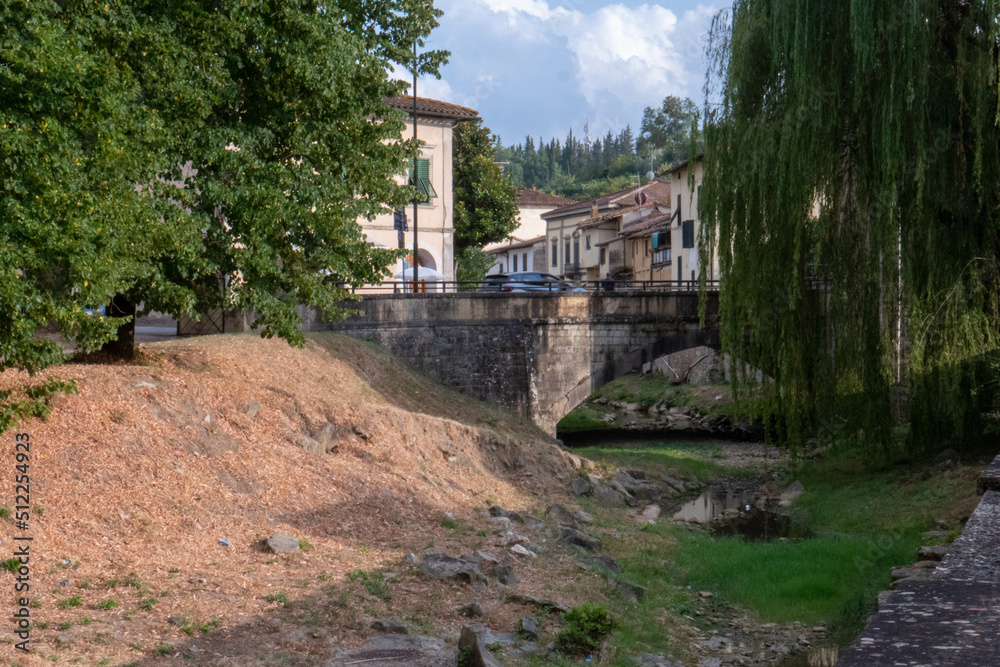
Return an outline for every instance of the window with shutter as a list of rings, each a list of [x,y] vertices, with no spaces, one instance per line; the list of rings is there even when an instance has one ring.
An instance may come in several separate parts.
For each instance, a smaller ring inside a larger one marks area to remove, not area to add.
[[[417,159],[417,163],[416,167],[417,173],[416,181],[414,181],[412,169],[408,171],[408,183],[417,189],[419,195],[417,200],[423,203],[428,203],[430,199],[437,198],[437,194],[431,182],[430,178],[429,159]]]
[[[687,220],[682,223],[682,248],[694,248],[694,220]]]

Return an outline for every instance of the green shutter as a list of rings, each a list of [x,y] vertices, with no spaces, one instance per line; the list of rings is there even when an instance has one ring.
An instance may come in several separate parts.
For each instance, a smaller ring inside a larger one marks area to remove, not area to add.
[[[416,162],[417,180],[415,184],[414,182],[412,169],[408,171],[408,184],[416,188],[419,194],[418,200],[425,203],[430,199],[436,198],[437,194],[430,180],[429,160],[418,158]]]

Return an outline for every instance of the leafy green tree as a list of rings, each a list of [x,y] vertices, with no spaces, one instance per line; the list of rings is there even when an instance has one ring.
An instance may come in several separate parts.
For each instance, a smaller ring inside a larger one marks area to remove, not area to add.
[[[1,6],[0,85],[5,194],[0,216],[0,366],[35,371],[62,358],[58,345],[35,338],[38,328],[54,325],[88,351],[129,330],[110,318],[85,315],[84,306],[112,302],[127,317],[150,309],[195,316],[217,307],[253,313],[263,334],[301,343],[295,304],[316,305],[328,318],[343,315],[349,287],[379,280],[396,254],[369,245],[356,221],[405,204],[411,191],[394,183],[418,148],[409,140],[399,141],[405,115],[384,105],[383,98],[400,94],[407,84],[389,78],[391,68],[411,65],[412,50],[436,25],[439,14],[430,0],[364,0],[321,6],[278,0],[272,3],[114,0],[106,3],[5,3]],[[447,54],[434,51],[421,57],[420,71],[434,73]]]
[[[481,247],[471,246],[465,248],[457,253],[456,258],[457,269],[456,278],[459,282],[468,283],[477,283],[482,282],[488,271],[497,263],[495,255],[486,253]],[[463,291],[473,291],[476,287],[471,285],[459,288]]]
[[[696,126],[698,110],[692,99],[667,96],[659,108],[648,107],[644,109],[638,149],[640,155],[648,157],[651,150],[662,150],[662,161],[666,164],[673,164],[689,158],[692,128]]]
[[[918,449],[973,445],[983,430],[982,414],[994,408],[1000,341],[1000,136],[997,89],[1000,30],[997,0],[867,0],[801,3],[796,0],[737,0],[731,11],[717,18],[712,35],[710,91],[722,104],[708,108],[704,186],[700,205],[704,254],[718,253],[722,274],[721,307],[723,346],[773,378],[767,412],[778,436],[797,446],[812,434],[862,444],[872,456],[892,453],[894,415],[908,416],[911,445]]]
[[[455,130],[453,171],[454,185],[454,222],[456,251],[460,253],[468,247],[480,247],[506,239],[517,227],[518,222],[517,189],[509,177],[504,176],[501,167],[494,162],[499,140],[481,121],[463,123]]]

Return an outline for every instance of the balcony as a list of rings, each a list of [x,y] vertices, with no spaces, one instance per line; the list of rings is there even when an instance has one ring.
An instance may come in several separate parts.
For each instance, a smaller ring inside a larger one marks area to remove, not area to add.
[[[655,266],[671,265],[672,260],[672,248],[653,250],[652,263]]]

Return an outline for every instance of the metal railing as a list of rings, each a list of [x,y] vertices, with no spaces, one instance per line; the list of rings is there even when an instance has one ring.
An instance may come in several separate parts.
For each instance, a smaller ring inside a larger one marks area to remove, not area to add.
[[[567,280],[562,283],[529,283],[519,282],[510,286],[504,283],[485,281],[420,281],[415,291],[413,281],[386,281],[379,285],[351,288],[351,292],[358,295],[378,295],[393,294],[401,296],[419,296],[460,293],[506,295],[557,294],[568,295],[588,293],[602,294],[657,293],[666,292],[687,293],[698,292],[701,286],[698,280],[611,280],[577,281]],[[706,281],[707,292],[718,292],[719,281]]]

